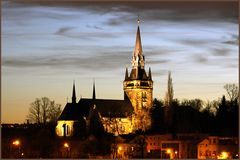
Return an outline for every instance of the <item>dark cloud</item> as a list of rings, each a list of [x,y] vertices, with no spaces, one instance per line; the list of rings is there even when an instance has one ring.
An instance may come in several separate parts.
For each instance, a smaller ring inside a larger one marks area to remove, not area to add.
[[[115,47],[111,48],[109,48],[104,50],[100,48],[98,49],[97,53],[92,53],[87,56],[81,56],[77,54],[64,54],[33,56],[15,56],[13,57],[7,56],[3,58],[3,66],[7,67],[22,68],[36,68],[49,67],[53,69],[57,69],[61,68],[68,69],[73,69],[97,71],[97,70],[101,71],[110,70],[114,70],[123,67],[124,69],[125,64],[129,64],[131,60],[131,52],[127,51],[116,51]]]
[[[103,28],[96,25],[91,25],[87,24],[86,26],[87,28],[91,28],[101,30],[103,30]]]
[[[147,21],[165,20],[176,21],[198,21],[202,20],[209,21],[218,21],[231,22],[238,23],[238,2],[223,2],[225,1],[217,2],[146,2],[98,2],[100,3],[95,2],[67,1],[43,1],[37,0],[33,1],[27,0],[13,0],[11,1],[7,1],[15,4],[15,7],[19,7],[19,5],[30,6],[40,6],[57,7],[61,7],[67,10],[72,9],[78,10],[80,9],[88,11],[94,14],[110,14],[115,15],[115,18],[110,18],[105,24],[112,25],[118,25],[122,23],[131,23],[135,22],[138,14],[139,14],[141,18]],[[4,7],[9,7],[10,5],[3,4]],[[51,16],[51,14],[48,15]]]
[[[68,30],[63,30],[59,29],[56,33],[58,35],[65,36],[65,37],[81,39],[86,40],[98,40],[103,38],[104,36],[105,40],[107,38],[116,38],[120,36],[121,36],[121,35],[117,33],[105,32],[85,32],[73,31],[75,32]]]
[[[76,30],[79,28],[75,27],[61,27],[54,33],[57,35],[59,35],[71,38],[77,38],[87,40],[98,40],[98,38],[116,38],[125,34],[129,34],[130,33],[120,32],[114,32],[102,31],[96,32],[98,31],[92,32],[83,32]],[[87,24],[86,27],[91,28],[93,28],[98,30],[102,30],[104,29],[100,27],[95,25],[92,26]]]
[[[204,45],[210,43],[206,40],[198,39],[181,39],[183,40],[178,40],[179,43],[187,45],[199,47],[200,45]]]
[[[226,44],[237,45],[238,47],[239,43],[239,36],[237,35],[230,35],[232,36],[228,39],[222,42]]]
[[[170,55],[175,53],[185,51],[182,49],[176,48],[165,46],[161,46],[163,45],[158,46],[154,45],[156,46],[146,45],[148,46],[144,46],[143,49],[143,53],[149,58],[157,58],[154,56],[163,56]]]
[[[56,34],[62,35],[66,33],[67,33],[75,28],[76,27],[64,27],[60,28],[58,29],[60,30],[56,31]]]
[[[231,55],[231,50],[227,48],[214,48],[212,51],[212,55],[217,56],[229,56],[230,53]]]
[[[157,64],[164,64],[170,62],[170,60],[154,60],[150,59],[149,61],[148,59],[148,64],[150,65],[154,64],[152,65]]]
[[[206,56],[199,54],[195,55],[193,55],[192,59],[193,58],[195,62],[201,63],[205,63],[209,60],[206,58]]]

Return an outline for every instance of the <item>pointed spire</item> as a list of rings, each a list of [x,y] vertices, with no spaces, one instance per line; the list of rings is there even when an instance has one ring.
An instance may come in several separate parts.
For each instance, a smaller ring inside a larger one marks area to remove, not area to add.
[[[76,103],[76,98],[75,85],[75,81],[73,81],[73,85],[72,98],[72,103]]]
[[[95,88],[95,80],[93,83],[93,94],[92,99],[95,100],[96,99]]]
[[[138,18],[138,25],[136,37],[136,40],[134,52],[134,56],[142,55],[142,46],[141,41],[140,30],[139,23],[140,25],[140,21]]]
[[[148,77],[151,81],[152,80],[151,69],[151,67],[149,67],[149,70]]]
[[[144,69],[145,63],[144,57],[142,51],[141,37],[140,32],[140,25],[139,27],[140,21],[138,17],[138,24],[136,36],[136,39],[134,51],[132,57],[132,67],[136,69],[140,67],[142,68],[140,69]]]
[[[128,78],[128,68],[126,66],[125,78],[126,81]]]

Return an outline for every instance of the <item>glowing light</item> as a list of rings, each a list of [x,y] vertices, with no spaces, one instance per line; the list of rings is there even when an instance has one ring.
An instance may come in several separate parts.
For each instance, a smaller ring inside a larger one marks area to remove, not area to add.
[[[123,147],[119,146],[117,151],[118,153],[119,155],[122,150],[122,148]]]
[[[21,153],[22,156],[24,156],[24,153]]]
[[[229,155],[228,154],[228,153],[224,151],[222,152],[221,152],[220,156],[217,156],[218,159],[227,159]]]
[[[120,152],[122,149],[122,147],[120,145],[118,149],[119,149]]]
[[[64,143],[64,147],[67,148],[69,148],[69,144],[68,143]]]
[[[19,140],[15,140],[12,144],[17,146],[20,145],[20,141]]]
[[[169,149],[167,149],[167,153],[170,154],[171,154],[171,150]]]
[[[175,151],[175,154],[178,154],[178,151]]]

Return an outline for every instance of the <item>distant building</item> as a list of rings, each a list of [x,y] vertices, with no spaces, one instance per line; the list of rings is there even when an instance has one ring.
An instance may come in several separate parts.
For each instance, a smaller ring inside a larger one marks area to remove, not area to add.
[[[144,131],[150,128],[151,126],[150,110],[152,105],[153,84],[150,67],[147,75],[145,68],[145,59],[143,54],[141,40],[139,24],[139,19],[137,31],[135,48],[133,52],[132,59],[132,69],[130,74],[128,74],[128,68],[126,68],[125,79],[123,83],[124,96],[124,100],[119,100],[97,99],[95,93],[95,83],[93,89],[93,94],[92,98],[81,98],[77,104],[76,100],[75,85],[73,83],[72,103],[67,103],[64,109],[57,122],[56,131],[57,136],[72,136],[76,134],[91,133],[95,133],[99,132],[103,130],[110,133],[117,135],[133,133],[138,130],[142,130]]]
[[[154,135],[146,135],[146,137],[147,147],[146,147],[148,155],[148,158],[172,158],[170,159],[177,158],[196,158],[197,156],[197,146],[200,141],[204,139],[208,135],[204,134],[178,134],[174,135],[170,134],[166,134],[158,135],[160,134],[156,134]]]
[[[198,159],[225,159],[234,158],[238,158],[238,138],[236,137],[224,137],[210,136],[202,140],[198,145]]]

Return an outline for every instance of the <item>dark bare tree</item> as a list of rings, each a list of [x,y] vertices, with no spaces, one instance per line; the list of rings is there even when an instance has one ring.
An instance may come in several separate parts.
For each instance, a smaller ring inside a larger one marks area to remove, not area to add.
[[[46,97],[41,97],[43,98],[36,98],[35,101],[30,104],[29,112],[27,116],[32,122],[39,124],[44,124],[44,125],[48,122],[55,123],[57,119],[61,113],[61,106],[60,104],[56,104],[55,102],[50,100],[50,99]]]
[[[61,105],[59,104],[55,104],[55,101],[51,101],[50,104],[48,111],[48,117],[50,122],[56,122],[58,118],[62,111],[61,109]]]
[[[230,101],[231,102],[232,102],[236,99],[238,98],[239,94],[238,86],[237,85],[233,83],[234,84],[226,84],[224,85],[224,89],[225,89],[229,97]]]
[[[50,99],[46,97],[42,97],[41,101],[42,100],[41,110],[42,108],[42,121],[44,125],[45,125],[47,121],[48,115],[47,116],[50,107],[50,103],[51,103]]]
[[[36,99],[36,100],[30,104],[31,107],[29,109],[29,113],[27,117],[32,121],[38,124],[40,124],[42,122],[41,119],[41,99],[37,98]]]

